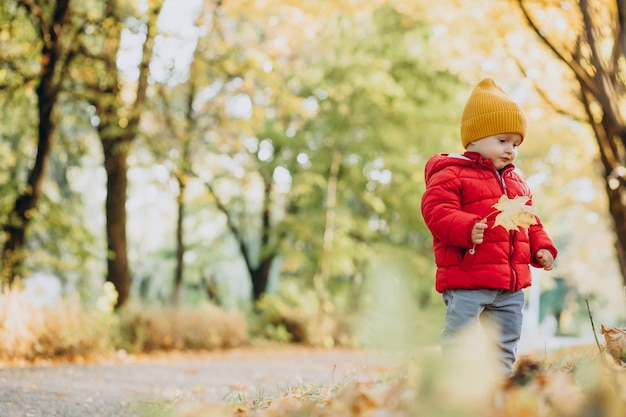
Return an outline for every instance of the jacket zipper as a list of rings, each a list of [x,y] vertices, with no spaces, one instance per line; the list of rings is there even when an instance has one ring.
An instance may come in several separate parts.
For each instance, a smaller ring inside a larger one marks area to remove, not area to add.
[[[509,263],[511,270],[511,280],[510,291],[514,291],[517,285],[517,275],[514,266],[513,262],[514,248],[515,248],[514,244],[515,236],[513,231],[509,231],[510,240],[509,238],[510,248]],[[500,172],[494,169],[496,175],[500,181],[504,194],[508,197],[508,191],[503,175],[504,171]]]
[[[515,248],[514,244],[515,236],[513,231],[510,231],[510,241],[511,251],[509,259],[510,266],[511,270],[512,280],[510,288],[511,291],[515,291],[515,290],[517,286],[517,276],[513,262],[514,248]]]
[[[503,192],[508,198],[508,191],[503,175],[494,168],[494,172],[496,176],[499,180],[503,190]]]

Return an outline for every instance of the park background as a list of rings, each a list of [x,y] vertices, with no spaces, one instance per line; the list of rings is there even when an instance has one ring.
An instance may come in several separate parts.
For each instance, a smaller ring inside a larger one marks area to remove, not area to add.
[[[591,339],[590,314],[598,324],[619,325],[624,317],[623,233],[624,191],[624,72],[623,11],[612,1],[571,2],[486,0],[408,1],[167,0],[69,1],[8,0],[0,5],[0,148],[0,222],[3,228],[2,279],[5,284],[0,306],[2,359],[87,355],[98,351],[203,348],[241,345],[257,338],[314,345],[409,346],[437,344],[444,306],[435,290],[431,237],[420,215],[424,162],[435,152],[462,152],[458,130],[463,105],[474,85],[484,77],[494,77],[526,111],[531,128],[515,163],[532,189],[536,208],[560,251],[554,271],[535,271],[535,285],[528,291],[527,334],[540,343],[555,335]]]

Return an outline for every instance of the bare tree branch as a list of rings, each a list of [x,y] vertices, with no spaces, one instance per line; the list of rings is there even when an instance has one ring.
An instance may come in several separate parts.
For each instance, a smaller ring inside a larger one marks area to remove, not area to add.
[[[511,55],[511,57],[516,63],[520,71],[526,79],[530,80],[533,84],[534,89],[538,94],[542,100],[552,108],[556,113],[561,115],[570,117],[576,121],[582,123],[588,123],[588,119],[584,116],[578,115],[573,112],[567,110],[562,107],[549,97],[548,93],[534,80],[528,76],[526,69],[521,62],[517,57]]]
[[[595,94],[598,94],[597,88],[593,81],[588,74],[573,57],[571,53],[569,56],[564,55],[553,43],[546,38],[536,23],[530,15],[528,10],[525,5],[523,0],[517,0],[526,21],[534,32],[551,51],[575,73],[578,78],[582,80],[586,87]]]
[[[245,260],[245,261],[248,266],[252,265],[252,261],[250,257],[249,251],[231,214],[228,209],[221,201],[214,188],[208,181],[204,181],[205,186],[209,192],[215,200],[217,208],[225,215],[227,226],[233,236],[237,240],[239,247],[240,251]]]
[[[129,122],[129,126],[138,126],[140,117],[146,100],[149,70],[150,63],[155,40],[155,34],[157,30],[156,23],[160,13],[163,2],[161,1],[160,3],[149,11],[148,22],[146,23],[148,31],[153,33],[146,33],[146,39],[143,45],[142,54],[142,58],[139,67],[139,71],[140,75],[138,81],[136,89],[136,100],[133,107],[134,109]]]

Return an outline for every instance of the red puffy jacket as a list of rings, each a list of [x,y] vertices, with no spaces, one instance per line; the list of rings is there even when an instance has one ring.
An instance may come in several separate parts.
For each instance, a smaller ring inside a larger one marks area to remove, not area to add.
[[[529,188],[522,178],[515,171],[513,165],[506,166],[499,175],[490,160],[486,160],[477,152],[466,152],[462,155],[448,154],[437,154],[430,158],[425,167],[426,190],[422,198],[421,209],[425,222],[433,236],[434,253],[437,266],[436,289],[440,293],[447,289],[503,289],[513,291],[530,286],[532,281],[529,265],[541,267],[534,257],[539,249],[548,249],[556,259],[557,249],[543,228],[541,221],[537,218],[538,224],[510,231],[499,225],[493,228],[495,215],[493,206],[504,193],[510,198],[517,196],[531,196]],[[487,223],[489,227],[485,230],[483,243],[476,245],[474,255],[469,250],[474,246],[471,240],[471,232],[475,224],[488,215]]]

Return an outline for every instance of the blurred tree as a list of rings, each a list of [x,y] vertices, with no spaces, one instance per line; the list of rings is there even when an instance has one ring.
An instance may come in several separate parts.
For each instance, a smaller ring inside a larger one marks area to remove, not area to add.
[[[156,24],[162,4],[162,0],[149,1],[147,10],[143,18],[136,18],[128,4],[116,1],[105,1],[101,10],[96,9],[92,10],[94,22],[87,28],[91,34],[89,41],[84,43],[81,51],[82,59],[80,64],[85,71],[81,73],[82,86],[81,93],[86,100],[94,106],[96,118],[93,123],[101,140],[104,158],[104,165],[107,175],[107,188],[105,208],[106,218],[106,234],[108,250],[106,280],[113,283],[118,293],[117,307],[121,306],[128,300],[131,281],[127,256],[126,219],[127,175],[127,156],[132,142],[137,136],[142,113],[144,109],[148,85],[149,68],[156,32]],[[122,75],[118,63],[123,34],[143,36],[143,40],[137,72],[136,79],[131,81]]]
[[[11,32],[23,30],[19,25],[25,17],[34,28],[34,33],[25,35],[22,31],[17,37],[24,42],[14,50],[8,50],[5,57],[10,59],[4,62],[5,68],[11,70],[14,83],[19,78],[22,82],[33,86],[36,95],[37,119],[37,147],[34,162],[29,168],[27,178],[4,225],[5,238],[2,254],[2,279],[11,282],[20,275],[24,259],[24,249],[27,229],[42,193],[42,186],[45,176],[55,131],[56,120],[55,109],[63,83],[67,77],[69,65],[76,53],[73,41],[75,36],[74,29],[71,25],[71,9],[69,0],[60,0],[51,2],[16,0],[2,6],[3,10],[18,17],[18,22],[14,25],[10,22],[3,27],[3,35],[10,37]],[[36,59],[37,65],[31,65]]]
[[[171,87],[160,89],[169,93],[161,95],[171,116],[162,117],[169,129],[152,132],[151,145],[174,170],[184,170],[186,177],[198,175],[203,179],[213,204],[224,217],[229,238],[233,239],[249,275],[252,289],[251,298],[258,299],[267,289],[270,274],[276,263],[285,231],[281,227],[281,213],[285,206],[285,190],[281,191],[276,179],[282,169],[283,158],[292,155],[294,143],[276,149],[277,141],[271,142],[269,137],[286,136],[285,130],[303,117],[302,100],[288,83],[292,68],[285,68],[285,72],[275,71],[273,59],[288,59],[291,53],[276,47],[275,40],[284,39],[286,31],[300,32],[299,28],[289,23],[269,29],[258,24],[263,19],[255,15],[254,11],[237,4],[227,10],[221,10],[217,1],[217,7],[207,7],[197,20],[199,32],[204,34],[198,40],[187,83],[193,87]],[[170,132],[178,150],[172,154],[163,145],[163,135],[153,134],[165,131]],[[186,146],[188,159],[180,159]],[[280,155],[280,159],[274,160],[275,154]]]
[[[213,87],[220,86],[219,98],[206,102],[204,111],[214,115],[216,126],[212,129],[214,136],[210,144],[215,156],[222,154],[221,162],[209,164],[209,170],[201,169],[202,160],[196,160],[196,171],[205,173],[200,174],[215,205],[224,216],[227,228],[237,247],[250,278],[253,300],[258,300],[267,290],[271,273],[277,266],[287,230],[283,226],[284,213],[288,204],[286,184],[289,172],[284,168],[285,160],[291,159],[298,144],[289,140],[289,128],[300,124],[304,112],[298,92],[289,82],[290,71],[286,73],[276,68],[269,50],[271,42],[267,40],[257,45],[259,37],[255,32],[260,31],[260,39],[273,36],[254,26],[258,23],[248,15],[235,15],[230,22],[231,30],[241,30],[244,34],[211,59]],[[242,55],[238,51],[242,46],[250,49],[248,54]]]
[[[426,301],[433,285],[422,285],[420,277],[428,284],[432,275],[431,240],[421,221],[419,201],[423,186],[423,164],[433,152],[453,149],[455,141],[459,82],[456,77],[439,66],[435,49],[430,49],[429,26],[417,17],[404,12],[402,8],[390,5],[382,7],[366,18],[335,16],[327,19],[318,43],[312,42],[304,48],[312,53],[314,65],[308,64],[309,70],[302,68],[302,84],[308,89],[302,94],[319,107],[314,116],[295,136],[305,143],[297,159],[304,168],[293,172],[292,197],[297,208],[289,223],[295,234],[292,255],[309,267],[308,273],[316,277],[318,291],[331,291],[343,287],[352,291],[346,299],[357,300],[362,275],[369,263],[389,247],[394,247],[397,255],[409,246],[411,255],[402,261],[414,264],[414,283]],[[402,255],[394,259],[401,263]]]
[[[297,27],[307,27],[311,31],[297,42],[285,34],[281,19],[290,19],[294,15],[274,13],[275,24],[283,33],[265,33],[267,41],[259,66],[264,69],[244,77],[242,87],[255,86],[244,90],[251,99],[250,133],[241,137],[242,149],[246,150],[261,182],[263,208],[259,214],[259,263],[251,264],[259,269],[258,281],[253,280],[255,299],[264,293],[271,264],[280,258],[285,262],[282,270],[304,282],[315,283],[322,301],[338,286],[357,290],[360,277],[379,245],[422,245],[427,249],[431,243],[417,213],[422,177],[421,165],[433,151],[451,141],[457,116],[451,104],[456,104],[459,80],[436,65],[436,58],[424,54],[428,41],[428,25],[392,7],[384,7],[367,13],[327,13],[322,21],[314,20],[312,25],[302,15]],[[425,258],[431,259],[429,251],[421,251]],[[422,262],[423,273],[431,262]]]
[[[177,208],[174,257],[175,261],[171,301],[176,307],[180,304],[184,285],[186,244],[185,221],[187,209],[187,187],[190,180],[196,176],[192,164],[200,156],[212,152],[219,153],[219,145],[206,140],[207,132],[219,130],[219,121],[223,116],[217,106],[209,108],[199,105],[203,100],[202,96],[212,84],[219,83],[218,78],[225,82],[233,76],[225,71],[223,61],[228,61],[235,51],[231,50],[225,54],[213,56],[210,52],[215,49],[222,50],[228,48],[221,36],[220,8],[221,2],[208,1],[203,3],[195,23],[196,34],[206,31],[203,36],[198,37],[187,73],[184,75],[175,69],[175,63],[164,61],[160,62],[167,70],[164,78],[155,83],[154,99],[147,104],[148,116],[150,120],[142,130],[146,145],[154,156],[156,161],[168,169],[177,186]],[[176,33],[165,34],[170,37],[184,36]],[[210,296],[216,296],[213,289]]]
[[[283,270],[311,284],[313,275],[321,295],[333,281],[329,277],[360,277],[376,243],[384,241],[397,247],[407,244],[423,246],[419,249],[430,260],[428,235],[417,218],[423,163],[429,154],[451,142],[457,115],[450,103],[456,103],[459,81],[436,64],[437,58],[423,56],[429,42],[427,25],[390,7],[377,12],[373,21],[369,4],[362,15],[341,9],[323,17],[291,8],[263,12],[233,7],[198,19],[199,38],[188,79],[180,86],[175,73],[166,78],[154,103],[162,103],[150,118],[159,122],[147,134],[152,147],[173,173],[180,172],[184,178],[199,176],[204,182],[215,206],[223,213],[229,237],[234,240],[250,276],[253,299],[258,299],[267,289],[271,272],[284,262]],[[430,262],[423,261],[421,269],[425,272]],[[266,19],[274,23],[269,26],[259,24]]]
[[[50,80],[49,88],[53,89],[49,95],[39,95],[46,88],[35,89],[43,68],[40,64],[49,60],[41,58],[41,32],[33,24],[38,18],[45,19],[54,13],[53,4],[39,6],[32,2],[26,2],[38,13],[30,14],[17,2],[1,3],[0,8],[0,31],[4,44],[1,51],[3,67],[0,71],[0,97],[3,109],[0,131],[3,173],[0,183],[2,225],[7,224],[9,216],[15,216],[15,201],[20,198],[20,191],[30,189],[21,183],[28,178],[33,179],[35,170],[42,176],[36,206],[29,210],[19,265],[14,265],[22,279],[27,279],[33,271],[45,271],[59,277],[70,292],[79,287],[85,300],[89,300],[90,282],[100,287],[100,259],[105,258],[96,238],[99,230],[89,226],[98,216],[87,210],[91,196],[85,196],[85,189],[96,190],[98,183],[93,176],[100,161],[95,156],[93,127],[90,123],[90,110],[78,99],[76,86],[82,75],[90,69],[78,70],[76,55],[88,34],[89,10],[97,4],[96,0],[80,4],[69,2],[68,16],[63,29],[56,24],[56,33],[63,36],[58,40],[61,55],[56,60],[57,66]],[[40,107],[51,106],[52,131],[47,148],[38,140]],[[47,157],[40,157],[42,149],[47,149]],[[3,242],[9,237],[3,233]]]
[[[175,254],[176,262],[172,298],[175,303],[180,300],[184,274],[184,256],[188,247],[199,248],[192,235],[185,243],[184,222],[186,200],[185,191],[189,180],[199,176],[205,184],[210,197],[211,206],[224,216],[227,238],[234,239],[238,252],[250,276],[253,292],[252,298],[258,298],[265,290],[274,255],[267,249],[272,226],[271,209],[272,192],[266,193],[259,206],[249,204],[250,195],[254,193],[262,177],[253,152],[246,148],[245,142],[253,139],[250,116],[246,114],[247,101],[261,96],[271,74],[267,75],[262,67],[264,52],[258,50],[268,43],[258,36],[254,27],[257,23],[249,10],[239,9],[222,11],[221,2],[206,1],[196,21],[195,33],[199,34],[188,73],[183,74],[175,69],[176,63],[163,63],[169,72],[158,83],[158,94],[150,105],[151,126],[145,127],[144,136],[157,161],[168,168],[177,185],[178,220],[176,230],[177,240]],[[263,179],[262,189],[272,190],[272,175]],[[197,205],[206,206],[207,201],[199,201],[191,210]],[[258,214],[263,219],[259,225],[255,221]],[[263,237],[257,241],[257,231]],[[266,259],[261,253],[271,253]],[[234,166],[238,170],[234,178]]]
[[[591,126],[597,143],[608,202],[608,210],[613,220],[616,242],[616,252],[624,283],[626,283],[626,151],[626,121],[622,110],[626,97],[625,66],[626,50],[626,7],[623,2],[610,0],[552,1],[531,2],[522,0],[515,0],[529,26],[557,60],[567,68],[571,88],[582,110],[574,109],[561,99],[569,94],[556,96],[539,78],[535,82],[537,90],[554,108],[579,120],[584,120]],[[520,56],[520,66],[526,74],[530,71],[523,63]]]

